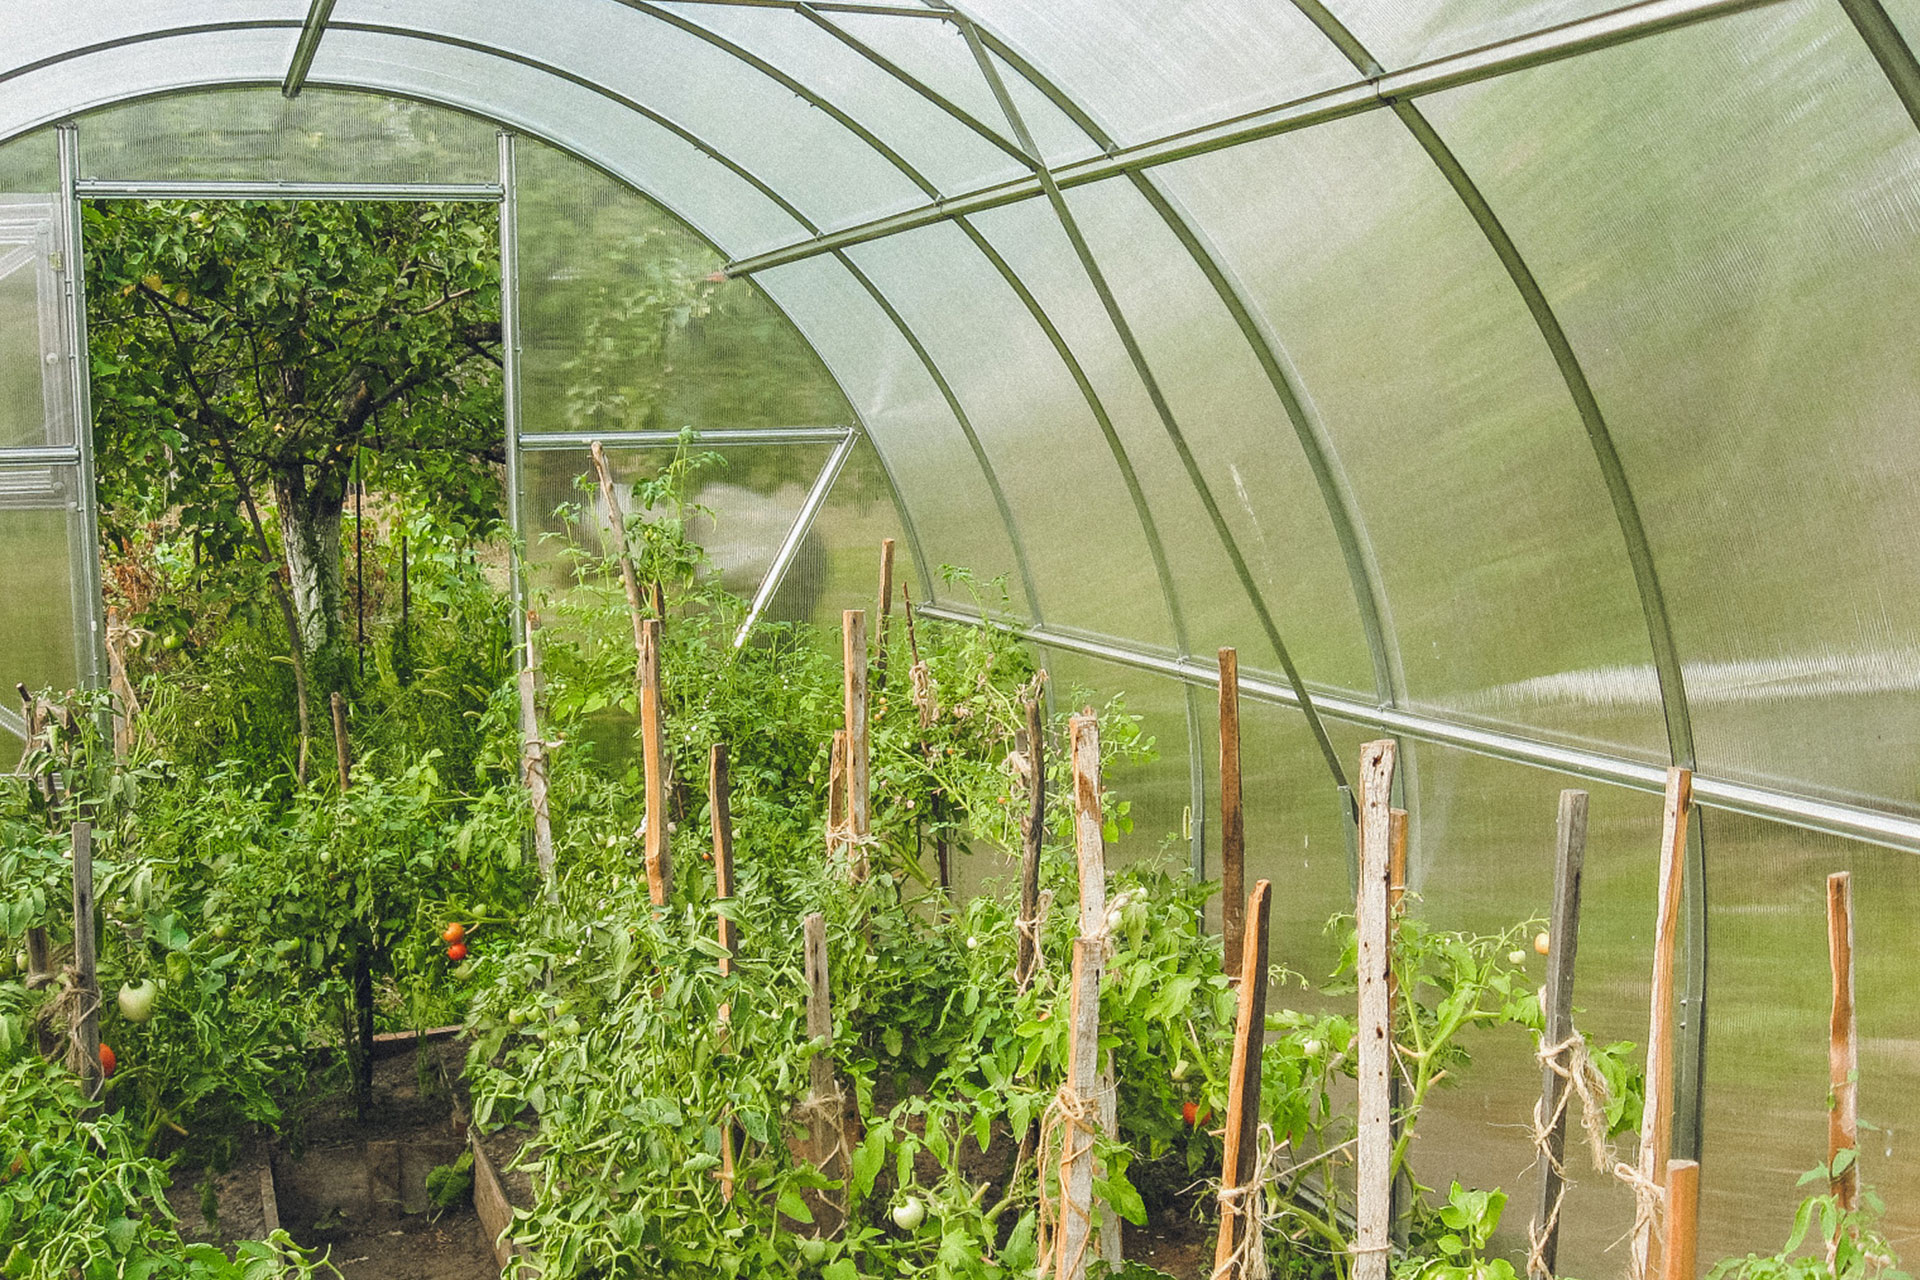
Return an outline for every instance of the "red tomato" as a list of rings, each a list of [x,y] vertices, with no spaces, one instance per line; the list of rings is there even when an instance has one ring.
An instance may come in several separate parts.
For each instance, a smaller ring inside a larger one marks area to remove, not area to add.
[[[1198,1107],[1194,1101],[1188,1101],[1183,1104],[1182,1113],[1184,1123],[1190,1128],[1195,1127],[1198,1117]]]
[[[466,931],[463,924],[457,920],[448,925],[442,936],[444,941],[450,945],[463,943]]]
[[[104,1041],[99,1047],[99,1058],[104,1076],[110,1077],[115,1072],[117,1061],[115,1053]]]
[[[458,963],[467,957],[467,949],[463,942],[456,942],[447,948],[446,955],[450,962]]]

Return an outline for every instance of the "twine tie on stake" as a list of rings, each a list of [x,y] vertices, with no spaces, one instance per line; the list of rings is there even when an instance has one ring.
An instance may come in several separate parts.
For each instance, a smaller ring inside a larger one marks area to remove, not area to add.
[[[1049,1274],[1053,1245],[1052,1225],[1058,1216],[1058,1208],[1050,1192],[1044,1170],[1058,1168],[1092,1152],[1103,1132],[1100,1116],[1100,1094],[1113,1092],[1112,1086],[1083,1096],[1068,1082],[1062,1085],[1043,1116],[1039,1148],[1040,1198],[1038,1249],[1041,1277]],[[1087,1250],[1097,1246],[1097,1237],[1088,1218],[1088,1232],[1083,1235],[1079,1252],[1069,1261],[1068,1272],[1077,1272]],[[1057,1160],[1052,1155],[1064,1129],[1067,1148]]]
[[[1240,1278],[1246,1280],[1267,1280],[1270,1274],[1264,1244],[1273,1215],[1269,1189],[1295,1170],[1282,1167],[1282,1157],[1287,1145],[1277,1143],[1271,1125],[1262,1123],[1257,1131],[1255,1168],[1249,1181],[1233,1188],[1220,1187],[1218,1195],[1222,1217],[1231,1211],[1241,1224],[1239,1243],[1228,1258],[1216,1264],[1209,1280]]]

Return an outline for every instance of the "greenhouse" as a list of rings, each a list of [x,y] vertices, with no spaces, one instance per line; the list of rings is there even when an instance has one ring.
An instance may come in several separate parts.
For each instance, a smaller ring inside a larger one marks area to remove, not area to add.
[[[0,744],[0,1275],[11,1277],[1175,1277],[1400,1280],[1898,1278],[1920,1250],[1920,1005],[1920,663],[1920,0],[550,0],[153,0],[139,5],[15,0],[0,11]]]

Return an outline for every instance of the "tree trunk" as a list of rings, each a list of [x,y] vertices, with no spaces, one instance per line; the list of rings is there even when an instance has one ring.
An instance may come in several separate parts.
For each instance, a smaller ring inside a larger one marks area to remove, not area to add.
[[[352,657],[345,624],[342,537],[348,481],[357,449],[338,448],[324,465],[274,469],[272,479],[290,589],[301,640],[314,680],[316,698],[350,688]]]

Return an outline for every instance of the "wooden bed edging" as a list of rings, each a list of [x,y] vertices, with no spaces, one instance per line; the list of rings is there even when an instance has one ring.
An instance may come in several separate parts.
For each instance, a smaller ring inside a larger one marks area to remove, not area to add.
[[[473,1195],[475,1209],[487,1241],[503,1269],[517,1258],[522,1259],[515,1268],[514,1280],[538,1280],[538,1271],[524,1259],[520,1249],[505,1234],[511,1226],[513,1210],[497,1171],[483,1146],[477,1129],[469,1127],[467,1131],[469,1148],[474,1158],[473,1171],[474,1178]]]

